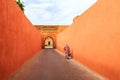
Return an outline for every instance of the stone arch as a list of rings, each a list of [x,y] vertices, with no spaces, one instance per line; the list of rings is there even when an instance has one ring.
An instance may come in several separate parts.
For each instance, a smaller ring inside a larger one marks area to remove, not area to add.
[[[44,48],[55,48],[55,42],[53,37],[51,36],[47,36],[46,38],[45,36],[44,43]]]

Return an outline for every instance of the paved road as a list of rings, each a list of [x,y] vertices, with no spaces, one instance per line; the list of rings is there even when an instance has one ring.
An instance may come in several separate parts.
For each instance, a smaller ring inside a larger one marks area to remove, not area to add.
[[[54,49],[44,49],[41,51],[28,61],[24,64],[20,70],[12,77],[8,80],[106,80],[101,77],[95,74],[87,69],[82,65],[71,59],[72,60],[65,60],[63,55],[59,53],[60,52]]]

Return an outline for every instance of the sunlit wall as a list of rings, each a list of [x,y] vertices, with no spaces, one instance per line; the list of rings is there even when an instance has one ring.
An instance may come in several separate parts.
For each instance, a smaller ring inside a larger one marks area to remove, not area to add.
[[[120,1],[118,0],[98,0],[97,3],[96,3],[85,12],[81,15],[77,16],[73,21],[73,24],[68,28],[64,31],[57,35],[57,48],[62,51],[63,51],[63,46],[67,43],[70,47],[73,54],[73,58],[81,63],[85,65],[91,69],[105,77],[109,78],[111,80],[120,80],[120,8],[119,10],[120,5]]]

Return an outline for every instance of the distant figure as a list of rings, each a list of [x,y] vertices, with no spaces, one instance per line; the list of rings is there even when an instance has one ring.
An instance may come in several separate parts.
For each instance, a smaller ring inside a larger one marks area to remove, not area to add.
[[[50,41],[48,41],[48,45],[50,45]]]
[[[66,44],[64,47],[65,55],[65,59],[67,59],[71,58],[71,55],[69,46]]]

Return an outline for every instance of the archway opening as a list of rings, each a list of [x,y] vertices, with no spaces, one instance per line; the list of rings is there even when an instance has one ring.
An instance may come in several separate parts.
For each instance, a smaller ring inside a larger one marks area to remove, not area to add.
[[[53,39],[51,36],[49,36],[45,38],[45,41],[44,46],[45,44],[44,48],[54,48],[54,44]]]

